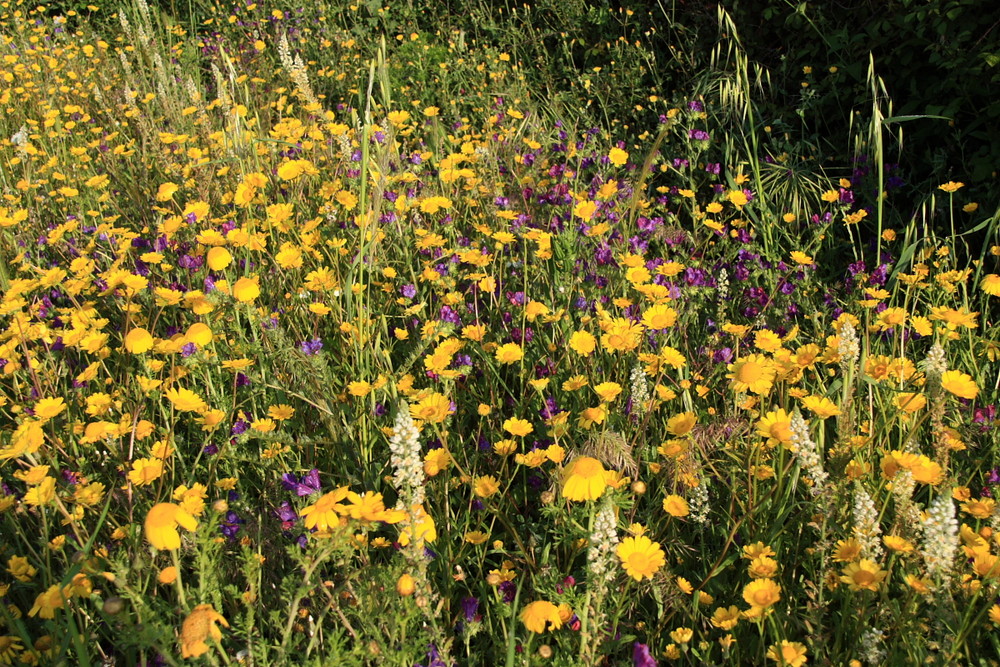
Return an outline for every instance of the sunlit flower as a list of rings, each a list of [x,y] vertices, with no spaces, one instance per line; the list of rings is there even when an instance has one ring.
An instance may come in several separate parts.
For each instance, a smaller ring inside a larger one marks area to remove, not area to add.
[[[616,552],[621,561],[626,573],[637,581],[641,581],[644,578],[651,578],[665,563],[665,555],[658,542],[654,542],[644,535],[636,537],[626,537],[617,547]]]
[[[882,582],[887,577],[887,572],[881,569],[878,564],[868,559],[862,559],[859,561],[848,564],[842,571],[841,582],[847,584],[852,591],[868,590],[873,591],[878,590]]]
[[[145,537],[156,550],[174,550],[180,548],[181,542],[177,527],[182,527],[189,531],[196,531],[198,524],[197,520],[178,505],[171,503],[158,503],[151,508],[147,514],[144,524]]]
[[[770,607],[780,600],[781,587],[777,583],[770,579],[755,579],[744,587],[742,595],[744,600],[751,605],[751,609],[763,610]]]
[[[766,654],[767,658],[776,662],[782,667],[800,667],[808,662],[806,646],[800,643],[782,640],[780,643],[770,646]]]
[[[602,496],[608,484],[608,472],[598,460],[588,456],[580,456],[573,460],[566,468],[563,473],[562,496],[572,501],[579,501],[596,500]]]
[[[682,517],[687,516],[690,512],[688,504],[685,499],[677,495],[668,495],[664,500],[662,505],[664,511],[674,517]]]
[[[760,395],[766,394],[770,389],[776,376],[776,371],[771,361],[762,355],[756,354],[750,354],[728,366],[729,373],[726,377],[731,380],[731,387],[736,393],[750,392]]]
[[[556,630],[562,626],[563,622],[557,606],[549,601],[539,600],[527,604],[523,609],[520,616],[522,622],[529,631],[539,634],[543,633],[548,629]]]
[[[978,394],[978,388],[976,382],[969,375],[956,370],[951,370],[944,372],[941,376],[941,386],[947,391],[961,398],[970,399],[975,399]]]

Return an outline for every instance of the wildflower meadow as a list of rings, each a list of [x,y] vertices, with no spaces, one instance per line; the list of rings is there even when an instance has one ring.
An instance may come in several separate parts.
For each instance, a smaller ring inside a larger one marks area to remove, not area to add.
[[[950,110],[898,115],[876,60],[796,62],[788,94],[746,50],[734,17],[707,3],[468,2],[464,12],[438,13],[406,0],[326,0],[290,6],[270,0],[1,1],[0,21],[0,665],[780,665],[1000,664],[1000,328],[1000,201],[971,161],[907,162],[906,127],[931,137],[946,132]],[[815,105],[841,95],[844,135],[820,136]]]

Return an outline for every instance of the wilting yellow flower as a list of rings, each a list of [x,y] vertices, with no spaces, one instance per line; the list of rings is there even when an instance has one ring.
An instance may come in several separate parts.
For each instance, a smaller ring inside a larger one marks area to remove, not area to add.
[[[942,374],[941,379],[941,386],[947,391],[961,398],[970,399],[975,399],[978,394],[978,388],[974,380],[969,375],[956,370],[949,370]]]
[[[147,514],[144,524],[144,530],[147,541],[157,550],[174,550],[179,548],[181,544],[180,536],[177,530],[178,525],[189,531],[196,531],[198,524],[197,520],[180,506],[172,503],[158,503],[151,508]]]
[[[665,554],[658,543],[643,535],[636,537],[627,537],[616,547],[616,552],[627,574],[639,582],[644,578],[651,578],[665,564]]]
[[[1000,275],[994,274],[988,274],[981,280],[980,287],[983,292],[992,296],[1000,296]]]
[[[573,501],[579,501],[596,500],[602,496],[607,486],[608,480],[608,472],[599,460],[586,456],[580,456],[573,460],[564,470],[562,492],[563,497]]]
[[[182,658],[198,657],[209,651],[209,646],[206,641],[210,638],[216,642],[222,641],[222,633],[215,623],[220,623],[225,627],[229,627],[228,621],[209,604],[200,604],[194,608],[185,620],[181,629],[181,652]]]
[[[712,625],[717,628],[728,631],[737,625],[740,619],[740,610],[734,605],[727,608],[723,607],[716,608],[713,613],[711,619]]]
[[[523,609],[520,616],[522,622],[528,630],[537,634],[544,633],[547,628],[555,630],[562,626],[563,620],[556,605],[548,601],[540,600],[528,604]]]

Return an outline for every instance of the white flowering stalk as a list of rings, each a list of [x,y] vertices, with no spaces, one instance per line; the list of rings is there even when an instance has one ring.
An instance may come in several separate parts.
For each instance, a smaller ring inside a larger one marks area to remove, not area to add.
[[[619,541],[616,529],[616,522],[614,506],[607,494],[595,518],[593,530],[590,537],[590,545],[588,551],[588,569],[591,587],[602,591],[609,584],[615,573],[615,551]]]
[[[941,494],[929,506],[927,519],[923,522],[924,534],[922,554],[929,575],[934,578],[944,578],[950,574],[958,544],[958,524],[955,514],[955,508],[951,498],[945,494]]]
[[[860,355],[860,347],[857,332],[854,326],[850,321],[845,319],[841,326],[839,336],[838,353],[840,357],[840,364],[843,369],[852,368],[854,364],[858,359]]]
[[[319,105],[318,100],[312,90],[308,77],[306,66],[299,55],[292,57],[286,35],[282,35],[279,41],[277,50],[279,58],[283,68],[292,80],[298,94],[306,103]]]
[[[948,369],[947,362],[944,350],[939,342],[935,342],[932,346],[923,362],[920,365],[922,370],[926,373],[928,381],[934,383],[939,382],[941,377]]]
[[[871,665],[880,664],[884,660],[886,655],[883,646],[884,634],[879,628],[870,628],[863,633],[861,640],[861,656],[864,661]]]
[[[642,367],[637,363],[632,369],[630,375],[630,383],[632,406],[633,411],[640,416],[646,413],[650,399],[649,385]]]
[[[696,524],[703,524],[707,523],[710,511],[709,494],[706,482],[703,477],[699,482],[699,484],[691,489],[689,500],[689,519]]]
[[[728,298],[729,287],[730,285],[727,269],[723,268],[720,270],[716,280],[717,286],[717,305],[720,311],[724,308],[724,303]]]
[[[878,513],[873,500],[864,488],[859,484],[855,491],[855,500],[853,510],[854,523],[853,530],[854,537],[860,542],[863,557],[876,561],[881,559],[884,553],[880,538],[881,530],[878,521]]]
[[[414,424],[407,402],[403,399],[400,403],[393,427],[393,434],[389,442],[391,457],[390,462],[394,469],[394,484],[400,496],[400,500],[407,509],[415,505],[422,505],[425,498],[425,475],[420,451],[419,432]]]
[[[919,533],[922,528],[922,522],[919,510],[912,498],[916,483],[911,472],[907,470],[900,470],[892,480],[892,491],[897,512],[897,518],[900,524],[911,528]]]
[[[811,438],[808,425],[797,410],[791,419],[792,443],[795,445],[800,464],[806,471],[813,484],[811,491],[813,495],[818,495],[822,492],[822,488],[829,476],[823,468],[822,457],[815,442]]]

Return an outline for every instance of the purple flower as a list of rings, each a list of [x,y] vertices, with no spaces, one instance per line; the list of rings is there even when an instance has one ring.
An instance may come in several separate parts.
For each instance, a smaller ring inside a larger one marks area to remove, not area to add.
[[[633,663],[634,667],[656,667],[658,663],[651,655],[648,645],[639,642],[635,642],[633,648]]]
[[[302,352],[307,355],[316,355],[323,347],[322,339],[318,338],[315,338],[310,341],[302,341],[299,347]]]

